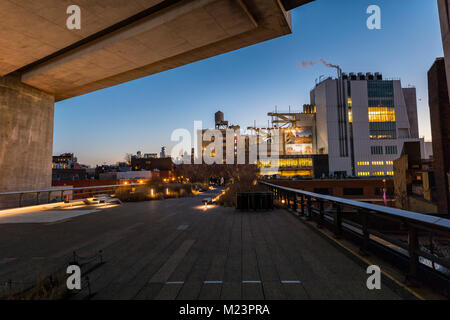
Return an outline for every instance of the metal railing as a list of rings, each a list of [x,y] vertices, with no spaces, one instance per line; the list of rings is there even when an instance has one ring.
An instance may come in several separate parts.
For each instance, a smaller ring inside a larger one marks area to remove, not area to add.
[[[398,266],[406,271],[406,279],[413,281],[418,279],[430,281],[446,295],[450,296],[450,220],[442,217],[422,214],[384,206],[309,192],[260,181],[259,183],[270,188],[278,202],[297,212],[308,220],[316,222],[318,228],[328,227],[332,230],[336,238],[345,237],[358,243],[362,254],[374,253],[386,256]]]
[[[139,183],[131,183],[129,184],[106,185],[102,186],[76,187],[65,187],[46,189],[21,191],[3,192],[0,193],[0,209],[11,208],[44,204],[48,204],[54,202],[61,202],[66,201],[71,197],[74,199],[84,199],[92,197],[99,194],[113,194],[118,187],[130,187],[143,185]],[[26,200],[25,195],[33,195]],[[44,194],[46,202],[41,198]]]

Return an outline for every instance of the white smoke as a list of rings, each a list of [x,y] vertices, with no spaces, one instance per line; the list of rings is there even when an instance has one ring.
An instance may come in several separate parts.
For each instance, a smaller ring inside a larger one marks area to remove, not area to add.
[[[306,68],[313,66],[320,62],[321,63],[325,66],[327,67],[334,68],[339,68],[339,66],[329,63],[324,59],[322,58],[320,58],[319,61],[315,61],[305,60],[301,62],[301,67]],[[299,67],[298,63],[297,66],[298,67]]]

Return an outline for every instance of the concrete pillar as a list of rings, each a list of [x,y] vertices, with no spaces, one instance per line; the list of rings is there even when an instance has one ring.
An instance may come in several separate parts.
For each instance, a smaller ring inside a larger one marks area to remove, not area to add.
[[[22,83],[16,77],[7,77],[0,77],[0,192],[11,191],[29,190],[47,188],[51,186],[51,175],[54,111],[54,96]]]

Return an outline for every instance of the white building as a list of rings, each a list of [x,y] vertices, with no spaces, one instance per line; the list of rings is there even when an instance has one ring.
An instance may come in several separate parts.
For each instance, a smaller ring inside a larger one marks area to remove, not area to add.
[[[361,74],[343,74],[340,80],[329,78],[317,84],[311,92],[311,104],[316,106],[317,150],[319,154],[329,154],[329,171],[331,175],[335,174],[351,176],[384,176],[393,175],[393,161],[399,157],[405,141],[419,141],[418,132],[416,93],[414,88],[402,88],[400,80],[383,80],[381,74]]]

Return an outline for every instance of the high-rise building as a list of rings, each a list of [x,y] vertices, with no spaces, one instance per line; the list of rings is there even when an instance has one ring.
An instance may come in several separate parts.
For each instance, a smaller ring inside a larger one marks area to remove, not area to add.
[[[450,13],[450,5],[449,0],[438,0],[438,5],[443,47],[445,57],[437,59],[431,68],[428,73],[429,102],[433,149],[433,168],[436,181],[436,190],[438,201],[438,213],[450,213],[450,188],[449,184],[450,176],[450,109]]]
[[[445,70],[446,76],[447,87],[450,88],[450,0],[438,0],[438,5],[440,22],[442,39],[444,55],[445,55]],[[450,89],[449,92],[450,95]]]
[[[160,158],[166,158],[166,148],[167,147],[163,146],[161,147]]]
[[[311,92],[311,105],[315,105],[316,113],[316,132],[317,150],[322,154],[328,154],[329,168],[330,174],[362,177],[371,176],[386,176],[393,175],[393,161],[400,156],[404,141],[419,141],[418,136],[417,109],[415,88],[402,88],[401,80],[384,80],[381,74],[360,73],[356,74],[351,73],[342,75],[337,79],[329,78],[317,84]]]
[[[428,73],[429,103],[433,150],[433,167],[436,184],[436,188],[438,208],[438,213],[448,213],[450,205],[449,186],[450,158],[450,107],[448,90],[444,59],[438,57]]]

